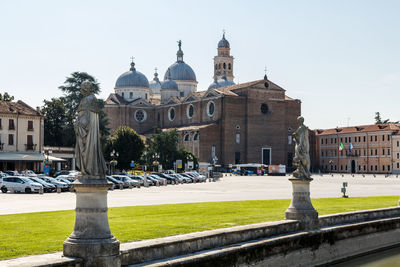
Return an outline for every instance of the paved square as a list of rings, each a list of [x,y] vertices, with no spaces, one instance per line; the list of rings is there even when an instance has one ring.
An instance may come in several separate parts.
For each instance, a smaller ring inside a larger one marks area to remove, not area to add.
[[[227,176],[216,182],[163,186],[157,187],[128,189],[109,191],[108,202],[110,207],[144,205],[223,201],[282,199],[290,199],[292,193],[291,184],[288,180],[289,176]],[[328,175],[314,175],[311,184],[311,198],[328,198],[341,197],[341,189],[343,182],[348,182],[347,193],[350,197],[371,196],[387,196],[400,195],[400,179],[393,175],[387,178],[382,175],[375,176],[368,174],[365,178],[358,174],[353,177],[349,175],[336,175],[332,177]],[[0,194],[0,214],[6,214],[75,209],[75,197],[74,193],[58,193],[37,194]]]

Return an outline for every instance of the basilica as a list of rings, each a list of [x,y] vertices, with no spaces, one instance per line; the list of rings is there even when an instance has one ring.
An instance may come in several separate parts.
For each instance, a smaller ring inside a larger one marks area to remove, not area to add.
[[[113,93],[106,100],[105,110],[109,119],[109,128],[113,131],[121,125],[126,125],[134,129],[139,135],[151,135],[155,127],[165,130],[177,128],[180,138],[179,145],[197,156],[200,162],[209,162],[212,158],[224,167],[230,164],[249,163],[280,164],[291,166],[294,152],[294,146],[291,135],[297,126],[297,118],[301,112],[301,101],[287,96],[284,89],[268,79],[266,75],[262,79],[239,84],[234,83],[234,59],[230,52],[230,44],[224,34],[218,43],[217,54],[214,58],[213,77],[214,81],[206,88],[198,91],[196,75],[192,67],[184,62],[182,42],[178,41],[178,49],[175,62],[166,70],[162,82],[156,72],[152,81],[149,82],[145,75],[137,70],[133,61],[129,70],[118,77]]]

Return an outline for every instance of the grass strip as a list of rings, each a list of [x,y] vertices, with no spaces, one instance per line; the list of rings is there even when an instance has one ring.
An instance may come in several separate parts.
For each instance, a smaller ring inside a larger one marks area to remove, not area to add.
[[[219,228],[284,219],[284,213],[290,204],[290,200],[262,200],[258,201],[239,201],[178,204],[120,207],[109,208],[109,221],[112,233],[122,242],[163,237],[173,235]],[[0,215],[0,259],[5,259],[29,255],[42,254],[61,251],[63,242],[72,232],[74,224],[74,210],[64,211],[30,213],[7,215]],[[399,196],[385,196],[380,197],[328,198],[311,200],[315,209],[322,215],[353,211],[397,206]]]

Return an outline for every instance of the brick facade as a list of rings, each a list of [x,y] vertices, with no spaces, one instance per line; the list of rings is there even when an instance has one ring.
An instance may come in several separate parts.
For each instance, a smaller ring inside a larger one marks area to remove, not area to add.
[[[322,171],[329,172],[358,173],[398,173],[397,164],[400,160],[397,160],[397,153],[400,152],[400,147],[396,147],[400,129],[399,124],[389,123],[387,124],[369,125],[348,127],[323,130],[316,130],[318,152],[319,158],[319,166]],[[345,148],[339,153],[339,146],[341,142]],[[353,147],[350,151],[351,146]]]
[[[154,128],[168,129],[177,128],[180,134],[179,146],[183,147],[197,156],[201,162],[208,162],[214,150],[218,159],[218,163],[224,166],[237,163],[262,163],[264,157],[264,163],[289,165],[294,152],[294,144],[288,141],[290,135],[297,127],[297,118],[301,112],[301,102],[290,98],[285,95],[285,90],[267,80],[259,80],[252,82],[200,92],[190,95],[184,99],[175,97],[170,99],[169,103],[162,105],[154,105],[142,99],[127,102],[113,93],[107,100],[105,110],[108,115],[111,131],[122,125],[128,125],[142,135],[151,134]],[[135,113],[139,109],[146,113],[146,119],[139,123],[135,118]],[[270,162],[263,155],[263,149],[271,150]],[[192,117],[188,116],[188,108],[192,105],[194,111]],[[212,115],[209,111],[212,102],[215,107]],[[170,113],[173,108],[175,116],[171,121]],[[193,140],[197,133],[197,140]],[[264,104],[264,113],[261,109]],[[265,83],[270,85],[266,88]]]

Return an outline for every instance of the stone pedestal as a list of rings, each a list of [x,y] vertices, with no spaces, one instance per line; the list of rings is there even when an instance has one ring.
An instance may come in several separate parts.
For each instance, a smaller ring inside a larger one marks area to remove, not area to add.
[[[300,221],[301,224],[304,229],[318,229],[318,213],[312,205],[310,198],[310,183],[313,179],[309,178],[305,179],[297,178],[291,178],[288,180],[292,182],[293,194],[291,203],[285,214],[285,219],[296,220]]]
[[[73,232],[64,243],[63,248],[63,252],[64,256],[76,257],[84,259],[84,266],[121,266],[119,252],[120,243],[112,234],[109,227],[108,219],[107,192],[111,185],[104,179],[77,179],[73,184],[76,191],[76,213],[75,224]]]

